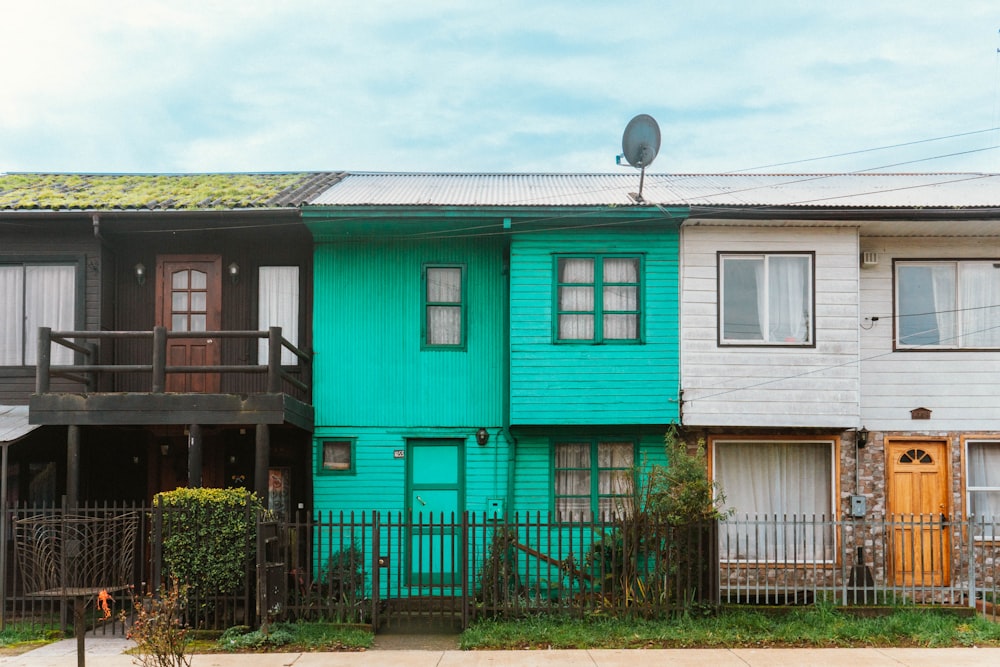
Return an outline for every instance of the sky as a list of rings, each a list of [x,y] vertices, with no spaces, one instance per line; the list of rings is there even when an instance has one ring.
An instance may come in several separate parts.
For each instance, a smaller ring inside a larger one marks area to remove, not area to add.
[[[5,6],[0,32],[0,171],[119,173],[349,171],[616,173],[632,167],[616,165],[624,127],[637,114],[653,115],[660,127],[662,145],[650,171],[657,173],[724,173],[743,170],[785,173],[1000,171],[1000,3],[984,0],[692,1],[390,0],[34,0]]]

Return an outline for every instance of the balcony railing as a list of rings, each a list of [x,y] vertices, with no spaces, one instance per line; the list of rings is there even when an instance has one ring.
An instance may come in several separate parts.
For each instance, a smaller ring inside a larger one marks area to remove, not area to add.
[[[282,336],[281,327],[272,327],[266,331],[216,331],[188,332],[170,331],[159,325],[151,331],[53,331],[47,327],[39,327],[36,376],[36,394],[50,393],[52,378],[60,378],[81,384],[87,392],[98,391],[102,374],[149,374],[151,379],[148,391],[152,393],[162,393],[166,391],[168,375],[199,373],[230,374],[266,374],[266,393],[281,393],[286,383],[307,394],[310,386],[301,378],[307,378],[312,355],[293,344]],[[268,361],[264,364],[168,365],[167,346],[171,339],[268,339]],[[103,342],[132,341],[150,341],[152,363],[100,363],[100,346]],[[69,365],[55,365],[51,363],[53,346],[60,346],[73,351],[80,363]],[[282,350],[289,350],[299,362],[296,366],[282,366]],[[292,368],[300,368],[301,372],[293,372]]]

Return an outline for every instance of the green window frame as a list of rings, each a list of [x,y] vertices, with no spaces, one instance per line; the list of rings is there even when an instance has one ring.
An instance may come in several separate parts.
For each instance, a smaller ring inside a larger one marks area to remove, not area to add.
[[[556,343],[587,344],[633,344],[642,342],[644,325],[642,308],[643,296],[644,257],[640,254],[567,254],[554,257],[553,336]]]
[[[356,437],[344,437],[342,438],[324,438],[319,440],[316,450],[317,458],[317,472],[322,475],[340,475],[356,473]]]
[[[461,264],[425,264],[422,273],[422,312],[421,335],[422,347],[432,349],[464,349],[466,342],[466,273],[465,266]]]
[[[636,457],[636,443],[634,439],[605,437],[597,438],[568,437],[555,439],[552,443],[553,513],[557,521],[585,521],[613,519],[631,511],[633,495],[633,470]]]

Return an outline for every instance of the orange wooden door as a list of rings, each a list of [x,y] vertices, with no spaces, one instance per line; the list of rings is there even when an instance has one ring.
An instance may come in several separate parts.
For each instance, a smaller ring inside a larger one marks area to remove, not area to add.
[[[192,255],[188,256],[163,256],[157,258],[157,316],[156,323],[174,332],[192,332],[219,331],[221,326],[221,256]],[[205,366],[218,365],[220,360],[219,342],[209,337],[167,339],[167,366]],[[221,387],[218,373],[170,373],[166,380],[166,391],[174,392],[218,393]]]
[[[948,510],[947,446],[944,442],[921,442],[907,441],[887,444],[888,469],[887,476],[889,489],[888,510],[893,527],[892,548],[894,574],[896,583],[902,585],[940,585],[949,581],[950,536],[946,521]]]

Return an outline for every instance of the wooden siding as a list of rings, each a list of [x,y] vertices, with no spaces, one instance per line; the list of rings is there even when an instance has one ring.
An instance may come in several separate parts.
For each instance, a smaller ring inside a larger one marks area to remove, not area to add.
[[[82,328],[99,329],[101,324],[101,312],[106,306],[102,300],[101,287],[102,265],[108,260],[88,221],[86,227],[52,223],[41,231],[15,235],[5,235],[0,246],[0,262],[64,261],[77,263],[78,269],[77,274],[78,306],[76,325]],[[32,367],[0,367],[0,404],[11,405],[26,405],[35,387],[35,371]],[[78,386],[63,381],[53,383],[53,391]]]
[[[316,426],[441,426],[494,427],[502,424],[504,340],[504,295],[503,254],[501,242],[493,239],[414,241],[395,242],[369,239],[365,242],[319,243],[316,250],[315,303],[315,383]],[[429,263],[463,264],[466,268],[465,349],[421,349],[422,268]]]
[[[511,245],[510,348],[510,383],[511,423],[517,425],[608,424],[663,424],[678,419],[677,235],[675,231],[631,232],[616,228],[612,231],[541,233],[516,237]],[[642,344],[554,344],[553,339],[553,255],[559,253],[603,253],[640,254],[644,256],[643,296],[644,340]]]
[[[682,229],[683,260],[682,281],[682,384],[684,393],[683,422],[686,426],[831,427],[856,427],[859,410],[858,272],[859,252],[856,229],[849,227],[827,229],[807,228],[691,227]],[[717,252],[783,252],[815,252],[815,347],[723,347],[718,345]]]
[[[862,318],[876,316],[879,320],[861,333],[862,371],[861,377],[863,402],[862,421],[871,431],[969,431],[992,432],[1000,430],[1000,414],[997,410],[1000,393],[1000,351],[893,351],[893,259],[999,259],[1000,251],[996,238],[880,238],[861,239],[861,250],[878,253],[878,265],[861,270]],[[910,410],[921,407],[932,410],[931,420],[911,420]]]

